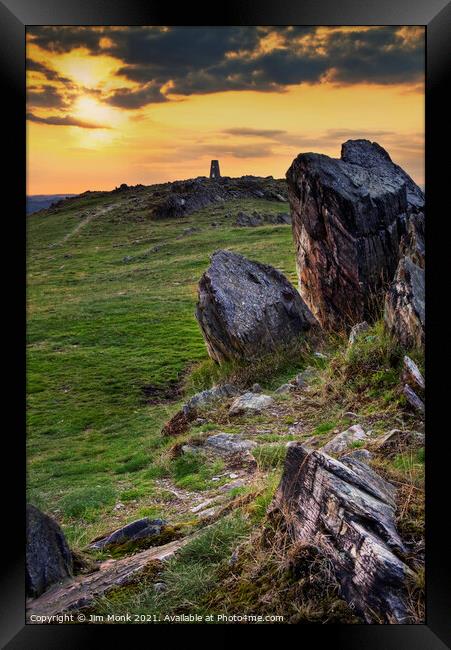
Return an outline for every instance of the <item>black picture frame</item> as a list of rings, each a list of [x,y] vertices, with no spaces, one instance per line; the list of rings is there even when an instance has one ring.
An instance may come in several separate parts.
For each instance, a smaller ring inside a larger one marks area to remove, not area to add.
[[[434,650],[451,647],[450,551],[448,543],[446,489],[449,462],[444,447],[450,434],[440,416],[446,408],[446,386],[438,377],[437,368],[446,363],[443,356],[449,349],[448,336],[444,326],[443,310],[447,303],[446,284],[447,238],[442,235],[449,199],[448,166],[441,162],[441,155],[449,149],[449,104],[445,101],[451,60],[451,4],[441,0],[345,0],[340,2],[327,0],[307,0],[296,3],[285,0],[255,3],[251,0],[180,6],[142,0],[1,0],[0,5],[0,48],[3,100],[3,192],[10,205],[3,218],[3,239],[13,256],[4,272],[7,312],[4,321],[11,329],[4,337],[4,346],[17,351],[8,373],[6,410],[12,415],[10,426],[4,427],[3,470],[13,469],[2,498],[2,517],[7,548],[3,555],[0,598],[0,644],[8,649],[61,648],[80,648],[101,642],[112,632],[117,644],[126,639],[128,644],[139,626],[25,625],[25,538],[25,265],[25,163],[26,143],[25,120],[25,28],[29,25],[283,25],[426,25],[427,48],[426,67],[426,188],[428,265],[426,275],[426,302],[427,308],[426,353],[427,409],[426,416],[426,625],[304,626],[299,635],[303,646],[326,644],[334,648]],[[209,638],[209,643],[229,645],[236,626],[203,626],[202,635],[197,627],[182,626],[187,639],[196,639],[198,645]],[[263,632],[268,643],[270,636],[280,640],[289,626],[240,626],[238,635],[245,640]],[[147,630],[149,642],[157,636],[170,640],[174,626]],[[9,450],[4,446],[7,437]]]

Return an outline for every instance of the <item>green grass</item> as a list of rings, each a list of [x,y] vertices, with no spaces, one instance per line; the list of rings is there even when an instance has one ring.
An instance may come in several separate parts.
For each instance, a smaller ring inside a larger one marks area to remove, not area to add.
[[[211,478],[223,470],[224,464],[221,459],[211,460],[205,457],[203,453],[199,452],[195,453],[184,453],[174,461],[172,471],[175,484],[180,487],[185,489],[202,491],[212,487]],[[221,481],[215,483],[220,486]]]
[[[260,445],[253,450],[253,454],[260,469],[265,470],[282,467],[286,456],[286,443],[276,444],[264,444]]]
[[[69,538],[79,540],[79,526],[60,504],[74,490],[109,486],[116,491],[118,500],[123,491],[137,490],[137,508],[145,506],[156,479],[168,473],[154,464],[160,453],[170,442],[159,435],[164,422],[178,409],[180,401],[157,404],[146,403],[146,386],[166,387],[170,381],[185,381],[188,393],[210,385],[218,368],[208,360],[204,342],[194,315],[198,280],[209,263],[209,255],[218,248],[229,248],[260,261],[274,265],[296,283],[295,265],[291,229],[285,225],[238,229],[226,215],[241,210],[286,212],[287,204],[257,200],[231,201],[220,207],[207,208],[182,219],[151,222],[144,213],[127,214],[121,195],[83,196],[63,212],[30,216],[27,220],[28,272],[27,300],[28,318],[27,378],[27,451],[29,499],[58,518]],[[93,220],[64,241],[89,211],[110,205],[115,200],[118,207]],[[107,529],[109,514],[96,508],[90,510],[90,522],[86,525],[85,538],[103,521]],[[189,236],[178,238],[184,229],[195,226],[201,230]],[[157,253],[151,251],[155,245],[162,246]],[[216,228],[210,227],[213,220],[220,225]]]
[[[221,570],[226,566],[234,549],[249,531],[249,523],[237,512],[222,519],[199,534],[180,550],[174,558],[168,561],[159,579],[165,583],[165,591],[157,594],[152,586],[141,583],[135,593],[125,590],[101,599],[95,609],[96,614],[101,614],[130,612],[146,614],[150,612],[164,621],[165,616],[184,613],[193,613],[202,614],[206,611],[202,606],[202,600],[217,584]]]

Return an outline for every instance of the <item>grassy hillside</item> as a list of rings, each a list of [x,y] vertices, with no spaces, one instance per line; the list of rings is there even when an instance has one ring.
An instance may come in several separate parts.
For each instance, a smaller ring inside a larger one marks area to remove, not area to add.
[[[267,509],[280,479],[288,441],[314,439],[321,445],[357,421],[375,439],[394,428],[422,432],[424,422],[406,405],[401,382],[403,351],[388,337],[379,321],[351,349],[343,335],[302,340],[286,354],[265,359],[249,367],[218,367],[209,360],[194,313],[199,278],[208,265],[211,252],[225,247],[278,268],[296,285],[295,260],[291,230],[286,224],[243,228],[235,226],[237,212],[286,213],[287,203],[256,199],[231,200],[208,207],[183,218],[152,221],[147,207],[137,208],[132,191],[83,195],[51,211],[28,217],[28,500],[58,519],[73,549],[83,550],[91,539],[143,516],[160,516],[171,524],[170,534],[178,536],[197,531],[192,540],[166,565],[160,577],[167,589],[157,594],[150,578],[104,597],[94,609],[98,614],[152,613],[157,616],[215,612],[284,615],[284,622],[360,622],[342,599],[327,564],[309,548],[294,563],[286,536],[266,518]],[[388,455],[375,452],[370,465],[398,487],[396,524],[409,550],[409,562],[419,577],[410,589],[412,617],[419,622],[423,615],[423,511],[424,449],[401,446]],[[208,408],[184,435],[173,437],[161,435],[162,427],[193,392],[209,387],[220,378],[252,385],[256,380],[275,400],[275,406],[259,416],[228,417],[230,399]],[[181,443],[193,444],[216,432],[241,433],[259,444],[252,452],[258,466],[255,473],[240,472],[245,482],[233,487],[234,469],[219,458],[197,453],[179,454]],[[309,365],[312,373],[306,390],[277,395],[273,390]],[[219,511],[207,523],[192,507],[212,498],[219,500]],[[234,564],[230,556],[239,544],[242,551]],[[421,366],[422,354],[408,351]]]
[[[107,529],[126,515],[111,511],[116,502],[137,501],[127,508],[127,519],[147,513],[153,480],[148,471],[159,447],[167,443],[160,435],[161,426],[180,404],[176,392],[183,389],[183,379],[194,365],[207,359],[204,343],[194,315],[197,283],[215,249],[228,247],[260,261],[275,265],[295,283],[295,265],[290,226],[235,227],[233,215],[239,211],[287,212],[287,204],[256,200],[231,201],[219,207],[207,208],[181,220],[149,221],[146,212],[128,211],[128,196],[110,194],[69,203],[67,209],[28,218],[28,484],[31,500],[58,517],[72,543],[84,544],[100,529]],[[189,228],[199,228],[195,233],[183,234]]]

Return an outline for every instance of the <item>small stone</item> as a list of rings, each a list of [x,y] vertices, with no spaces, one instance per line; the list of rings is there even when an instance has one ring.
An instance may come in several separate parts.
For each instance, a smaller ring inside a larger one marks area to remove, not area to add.
[[[154,591],[157,593],[161,593],[167,590],[167,586],[165,583],[161,582],[156,582],[158,583],[154,583]]]
[[[97,538],[90,543],[90,548],[98,550],[144,539],[150,539],[159,535],[166,525],[166,521],[159,519],[152,520],[148,518],[142,518],[118,529],[101,538]]]
[[[256,394],[249,392],[237,398],[233,403],[229,411],[230,416],[248,413],[253,414],[262,412],[265,409],[273,405],[275,401],[270,396],[261,394]]]
[[[419,389],[420,391],[424,391],[425,387],[425,380],[418,367],[411,358],[406,355],[403,360],[404,369],[403,372],[403,376],[405,383],[409,384],[413,388]]]
[[[366,449],[357,449],[347,454],[340,460],[349,459],[354,459],[364,463],[368,463],[372,459],[372,455],[370,451]]]
[[[387,454],[394,453],[398,453],[411,447],[419,447],[424,445],[424,441],[425,439],[424,434],[418,432],[404,431],[397,429],[393,429],[375,441],[375,446],[378,451],[382,451]]]
[[[286,394],[291,392],[295,387],[291,384],[287,383],[282,385],[274,391],[276,395],[277,394]]]
[[[230,475],[229,473],[229,478],[232,479],[237,479],[239,475],[235,473],[231,473]]]
[[[242,487],[246,484],[244,479],[239,479],[237,480],[223,485],[219,488],[221,492],[225,492],[230,491],[236,488]]]
[[[252,392],[257,394],[262,392],[262,388],[261,387],[258,383],[254,383],[252,386],[251,391]]]
[[[123,503],[118,503],[114,506],[114,510],[120,510],[124,508],[125,507]]]
[[[240,391],[237,387],[231,384],[225,384],[223,385],[215,386],[211,388],[200,392],[191,397],[183,407],[182,411],[186,414],[198,408],[203,408],[220,399],[226,399],[226,398],[238,395]]]
[[[352,426],[348,429],[338,434],[330,441],[322,447],[322,451],[326,453],[339,453],[345,450],[354,442],[367,439],[368,435],[359,424],[357,424]]]
[[[411,406],[416,410],[423,414],[424,414],[425,408],[424,403],[418,396],[410,387],[409,385],[405,384],[403,389],[403,393],[405,397]]]
[[[357,339],[366,331],[369,329],[369,324],[365,321],[362,322],[357,324],[353,326],[350,332],[349,339],[349,343],[350,345],[354,344]]]
[[[218,433],[207,438],[205,442],[205,446],[218,453],[222,453],[229,454],[249,450],[257,445],[256,441],[244,440],[240,435],[236,434]]]
[[[299,388],[304,388],[312,378],[315,374],[315,369],[311,366],[307,366],[302,372],[297,375],[293,381]]]

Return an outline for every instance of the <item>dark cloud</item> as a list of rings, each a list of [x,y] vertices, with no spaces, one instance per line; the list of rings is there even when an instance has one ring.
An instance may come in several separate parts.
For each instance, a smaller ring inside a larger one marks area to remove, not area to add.
[[[66,126],[73,126],[90,129],[105,129],[110,127],[103,125],[86,122],[73,117],[69,115],[63,116],[59,116],[41,117],[37,116],[31,112],[28,112],[26,117],[28,121],[49,125]]]
[[[66,102],[62,96],[54,86],[46,85],[38,88],[32,87],[27,89],[27,104],[29,107],[50,108],[62,108],[66,106]]]
[[[269,129],[260,129],[241,127],[243,128],[232,128],[223,130],[222,133],[236,136],[249,137],[256,137],[273,138],[281,135],[287,132],[283,130]]]
[[[135,109],[147,104],[164,102],[169,100],[161,92],[160,88],[151,84],[147,84],[142,88],[137,90],[133,90],[126,88],[116,90],[113,94],[109,96],[106,100],[110,105],[128,109]]]
[[[166,101],[160,89],[171,81],[169,94],[190,95],[232,90],[284,91],[289,86],[304,83],[318,83],[325,79],[341,84],[368,83],[387,84],[400,83],[413,84],[424,77],[424,32],[415,28],[383,27],[345,31],[339,29],[319,30],[315,27],[138,27],[121,28],[63,27],[39,27],[29,29],[29,37],[34,43],[51,52],[67,52],[78,47],[85,47],[92,55],[107,54],[123,61],[117,76],[145,85],[138,90],[119,89],[106,100],[111,104],[125,108],[135,109],[151,103]],[[269,50],[264,44],[274,33],[277,38],[276,46]]]
[[[48,81],[58,81],[66,84],[70,84],[70,80],[66,78],[59,75],[56,71],[51,69],[43,64],[37,61],[28,58],[26,62],[26,67],[27,71],[32,71],[40,73],[44,75]]]

